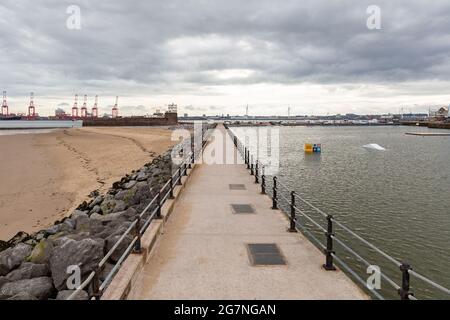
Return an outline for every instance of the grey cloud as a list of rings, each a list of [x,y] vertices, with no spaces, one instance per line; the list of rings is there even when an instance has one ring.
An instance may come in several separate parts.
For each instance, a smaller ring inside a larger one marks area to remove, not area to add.
[[[205,86],[245,85],[265,83],[287,84],[308,83],[328,84],[391,83],[422,81],[450,81],[450,36],[450,3],[446,0],[427,1],[415,0],[406,2],[381,0],[375,2],[381,7],[382,30],[367,30],[366,25],[366,8],[372,1],[242,1],[100,1],[23,1],[5,0],[0,5],[0,44],[2,48],[0,82],[12,95],[23,95],[31,90],[45,94],[72,96],[74,92],[92,92],[100,95],[189,93],[203,95],[209,93],[198,89]],[[80,5],[82,30],[66,29],[67,5]],[[141,106],[128,107],[133,112],[143,111]]]

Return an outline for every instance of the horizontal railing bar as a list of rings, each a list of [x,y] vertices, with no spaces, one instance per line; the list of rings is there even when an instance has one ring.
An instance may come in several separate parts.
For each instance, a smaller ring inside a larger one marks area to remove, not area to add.
[[[170,183],[170,179],[171,180],[170,178],[163,186],[161,189],[161,191],[165,189]]]
[[[395,264],[399,267],[401,266],[401,263],[377,247],[358,235],[348,228],[341,223],[337,221],[333,218],[333,222],[337,224],[340,227],[355,237],[386,258]]]
[[[289,187],[282,182],[281,183],[280,179],[277,179],[277,185],[279,185],[283,187],[288,191],[290,191]]]
[[[100,292],[102,292],[113,278],[125,259],[126,259],[131,252],[131,251],[134,247],[136,242],[138,239],[138,237],[134,237],[130,244],[127,248],[124,253],[119,259],[116,264],[111,271],[107,276],[104,281],[99,288]]]
[[[162,199],[161,200],[161,207],[163,202],[164,203],[166,201],[170,194],[170,192],[166,192],[166,193]]]
[[[148,210],[154,203],[157,199],[157,197],[156,195],[144,209],[141,213],[140,216],[141,219]]]
[[[329,215],[327,214],[318,208],[313,205],[309,202],[301,197],[300,197],[298,193],[295,193],[295,197],[297,198],[314,209],[324,217],[326,218]]]
[[[276,195],[282,198],[282,200],[285,200],[286,204],[290,205],[290,199],[286,198],[283,194],[279,193]],[[280,203],[280,201],[277,202]]]
[[[78,287],[75,290],[67,299],[67,300],[71,300],[91,282],[95,275],[95,271],[92,271],[83,283]]]
[[[326,247],[326,246],[322,244],[322,243],[319,239],[303,226],[301,225],[297,222],[295,222],[296,228],[302,232],[306,233],[306,234],[314,240],[318,244],[321,249],[325,249]]]
[[[365,263],[367,265],[365,266],[370,266],[371,264],[352,249],[343,243],[340,239],[333,235],[332,234],[332,238],[338,243],[345,249],[352,254],[359,260]],[[380,270],[380,276],[385,280],[393,287],[397,290],[400,289],[400,286],[398,285],[391,279],[382,272]]]
[[[385,300],[383,296],[376,291],[375,289],[367,287],[367,283],[352,269],[344,262],[334,253],[332,253],[333,258],[340,264],[340,266],[347,270],[352,276],[366,288],[371,292],[380,300]]]
[[[149,217],[144,223],[140,231],[140,234],[143,235],[143,234],[153,219],[155,215],[158,210],[158,207],[155,207],[153,211]]]
[[[122,235],[119,239],[114,245],[108,252],[100,262],[99,261],[98,267],[102,267],[107,261],[112,254],[117,248],[128,234],[130,233],[132,229],[136,226],[137,220],[134,220],[134,221]]]
[[[300,209],[295,206],[293,206],[296,211],[306,218],[318,228],[322,231],[325,232],[327,232],[326,229],[319,224],[314,220],[311,218]]]
[[[450,294],[450,290],[438,284],[422,275],[412,270],[408,270],[409,274],[417,278],[438,289],[447,294]]]

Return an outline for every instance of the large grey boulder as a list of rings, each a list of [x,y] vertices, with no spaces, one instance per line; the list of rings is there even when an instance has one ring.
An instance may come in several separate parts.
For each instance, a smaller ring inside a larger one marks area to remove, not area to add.
[[[23,243],[19,243],[14,247],[9,248],[1,252],[0,253],[0,276],[3,276],[7,274],[12,270],[19,266],[31,252],[32,248],[31,246]]]
[[[124,186],[124,189],[129,189],[133,187],[137,182],[136,180],[131,180],[125,184],[124,184],[123,188]]]
[[[123,254],[134,238],[130,235],[127,235],[122,241],[111,255],[110,260],[114,262],[117,262]],[[121,235],[113,235],[106,238],[106,250],[108,253],[111,249],[121,237]]]
[[[109,222],[114,221],[121,218],[125,214],[125,210],[120,212],[111,213],[106,215],[101,215],[97,213],[92,214],[90,218],[91,219],[97,220],[101,222],[105,223]]]
[[[153,198],[154,194],[152,188],[148,185],[145,183],[141,183],[141,182],[137,185],[137,189],[134,195],[132,203],[134,205],[139,204],[146,200],[146,199]]]
[[[99,239],[91,239],[89,238],[78,241],[67,238],[59,239],[58,245],[53,250],[50,259],[50,269],[55,287],[60,291],[66,288],[66,281],[70,274],[67,273],[67,268],[70,266],[76,265],[80,267],[81,272],[81,276],[85,275],[94,270],[102,258],[103,258],[104,244],[103,240]]]
[[[90,212],[90,214],[96,213],[100,213],[101,211],[101,207],[99,205],[95,205],[97,206],[94,206]]]
[[[19,293],[7,299],[8,300],[38,300],[37,298],[28,293]]]
[[[20,231],[8,241],[10,247],[13,247],[20,243],[24,242],[29,239],[30,239],[30,235],[28,233],[21,231]]]
[[[38,277],[40,278],[27,279],[11,282],[4,284],[0,290],[0,298],[7,298],[15,296],[21,294],[26,293],[40,300],[44,300],[52,297],[55,291],[53,285],[51,277]]]
[[[53,248],[53,242],[47,239],[42,239],[33,249],[31,253],[28,257],[27,260],[30,262],[37,264],[48,264],[49,262],[51,252]]]
[[[103,214],[107,214],[109,213],[122,211],[126,209],[126,205],[124,201],[120,200],[117,200],[113,198],[108,198],[103,201],[101,205],[101,210]]]
[[[61,290],[63,291],[59,291],[57,295],[56,300],[67,300],[67,298],[71,296],[75,290]],[[89,300],[89,297],[87,292],[83,290],[82,290],[78,292],[72,300]]]
[[[91,209],[95,207],[96,205],[100,205],[101,204],[103,200],[103,196],[101,195],[97,196],[89,205],[90,210]]]
[[[9,282],[10,282],[6,276],[0,276],[0,288],[5,284]]]
[[[157,177],[161,175],[163,171],[162,169],[158,168],[154,168],[152,171],[152,177]]]
[[[76,219],[76,227],[75,229],[76,233],[85,233],[89,234],[94,235],[101,232],[104,228],[104,227],[101,222],[95,219],[92,219],[88,217],[80,217]]]
[[[112,209],[112,213],[120,212],[126,210],[128,206],[127,205],[124,201],[116,201],[116,204],[113,210]]]
[[[10,272],[6,277],[10,282],[19,280],[36,278],[41,277],[49,276],[50,271],[47,265],[43,264],[37,264],[29,262],[24,262],[20,267]]]
[[[145,171],[140,171],[137,175],[136,180],[139,181],[143,181],[147,180],[148,176]]]
[[[71,219],[75,220],[80,217],[88,217],[87,212],[85,211],[78,210],[74,210],[74,211],[71,216]]]
[[[67,219],[63,222],[58,224],[56,224],[46,229],[45,232],[49,235],[54,235],[58,233],[63,232],[69,233],[72,232],[75,227],[75,221],[71,219]]]

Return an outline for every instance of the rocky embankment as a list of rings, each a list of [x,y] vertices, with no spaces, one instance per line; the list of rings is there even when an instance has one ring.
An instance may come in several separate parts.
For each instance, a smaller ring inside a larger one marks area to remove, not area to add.
[[[68,217],[56,222],[53,226],[30,235],[20,232],[8,242],[0,242],[0,299],[25,299],[29,300],[40,299],[65,299],[74,291],[67,289],[67,278],[72,275],[67,272],[69,266],[78,266],[81,271],[82,281],[94,269],[105,255],[114,245],[131,224],[148,204],[170,177],[172,170],[171,149],[149,163],[114,183],[111,189],[104,196],[93,191],[90,201],[85,201]],[[102,282],[132,240],[130,235],[110,257],[100,277]],[[92,292],[82,291],[77,298],[82,299],[88,299]]]

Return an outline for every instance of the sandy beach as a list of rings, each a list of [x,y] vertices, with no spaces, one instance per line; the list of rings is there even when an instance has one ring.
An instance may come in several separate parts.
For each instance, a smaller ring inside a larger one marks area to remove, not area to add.
[[[0,240],[7,240],[19,231],[32,232],[42,229],[68,214],[94,190],[106,191],[112,183],[133,170],[139,168],[172,145],[170,130],[163,128],[121,127],[119,128],[89,128],[56,130],[47,133],[11,135],[0,135],[0,174],[1,178],[0,191]]]

